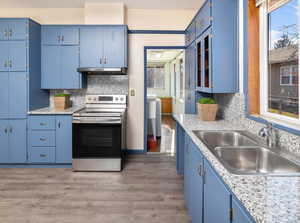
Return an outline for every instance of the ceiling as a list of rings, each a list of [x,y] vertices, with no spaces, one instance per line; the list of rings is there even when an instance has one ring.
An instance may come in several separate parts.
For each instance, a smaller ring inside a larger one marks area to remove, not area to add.
[[[97,3],[120,3],[120,0],[0,0],[1,8],[84,8],[84,3],[88,2]],[[122,0],[127,8],[142,9],[198,9],[204,0]]]
[[[150,63],[163,63],[168,62],[176,58],[182,51],[183,50],[148,50],[147,55],[147,62]]]

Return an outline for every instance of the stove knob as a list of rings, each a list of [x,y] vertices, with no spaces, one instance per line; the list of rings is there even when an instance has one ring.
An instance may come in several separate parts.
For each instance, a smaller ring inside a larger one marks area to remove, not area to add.
[[[117,101],[120,99],[117,97],[114,99]]]
[[[98,99],[95,98],[92,100],[96,101]]]
[[[125,99],[122,97],[119,99],[122,101]]]

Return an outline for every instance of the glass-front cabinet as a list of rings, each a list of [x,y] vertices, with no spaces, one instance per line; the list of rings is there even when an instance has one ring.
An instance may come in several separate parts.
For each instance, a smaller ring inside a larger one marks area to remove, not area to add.
[[[212,87],[213,89],[212,82],[212,73],[211,64],[212,60],[211,53],[211,29],[209,29],[202,35],[198,38],[196,43],[197,51],[197,61],[196,59],[197,67],[197,90],[203,92],[212,93]]]

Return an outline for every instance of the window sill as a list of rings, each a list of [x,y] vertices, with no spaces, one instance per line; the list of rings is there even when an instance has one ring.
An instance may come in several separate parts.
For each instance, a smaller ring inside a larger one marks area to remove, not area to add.
[[[274,127],[284,131],[286,131],[293,134],[298,135],[300,136],[300,124],[296,124],[291,121],[282,120],[272,117],[266,116],[268,115],[252,114],[248,114],[246,117],[250,119],[261,123],[266,124],[266,122],[270,122],[274,124]]]

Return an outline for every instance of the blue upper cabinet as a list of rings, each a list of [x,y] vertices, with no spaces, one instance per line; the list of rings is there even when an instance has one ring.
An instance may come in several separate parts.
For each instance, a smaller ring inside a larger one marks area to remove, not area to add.
[[[98,26],[82,27],[80,30],[80,67],[95,67],[112,68],[116,68],[127,67],[127,26],[121,25],[117,25],[115,26]]]
[[[186,39],[190,38],[192,24],[195,23],[195,31],[196,47],[195,54],[196,60],[195,69],[196,77],[195,82],[197,91],[207,93],[234,93],[238,91],[238,66],[237,62],[238,42],[237,36],[238,21],[237,14],[238,4],[236,0],[225,0],[212,2],[207,0],[198,12],[192,23],[190,25],[186,30]],[[185,63],[193,64],[194,62],[193,58],[188,58]]]
[[[27,53],[26,45],[26,41],[0,41],[0,71],[26,71],[27,69],[27,57],[26,53]]]
[[[204,209],[203,218],[205,223],[216,222],[231,223],[230,209],[231,207],[231,195],[227,188],[226,188],[224,184],[219,178],[213,169],[211,168],[209,163],[205,159],[204,164]]]
[[[193,20],[186,30],[185,39],[185,45],[187,46],[191,44],[195,39],[196,35],[196,24],[195,20]]]
[[[74,46],[70,45],[66,46],[48,45],[43,45],[42,48],[42,83],[41,85],[43,89],[76,89],[81,88],[81,75],[76,71],[79,66],[79,46]]]
[[[0,26],[0,40],[26,40],[28,35],[27,29],[28,25],[28,20],[24,19],[1,19]]]
[[[64,26],[63,27],[59,26],[43,26],[42,31],[42,44],[45,45],[78,45],[79,43],[79,29],[78,27]]]
[[[203,33],[208,27],[210,27],[212,19],[211,14],[211,7],[212,5],[210,0],[207,0],[199,11],[195,18],[196,28],[196,37],[197,37]]]
[[[102,27],[95,27],[92,26],[88,27],[84,27],[80,29],[80,67],[102,67],[103,65],[103,50],[104,28]]]

